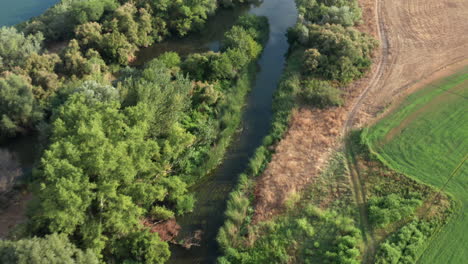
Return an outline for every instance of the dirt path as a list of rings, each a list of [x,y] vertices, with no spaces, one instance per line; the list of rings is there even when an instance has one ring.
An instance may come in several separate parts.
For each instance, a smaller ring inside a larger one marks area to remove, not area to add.
[[[403,95],[424,80],[442,72],[449,66],[455,64],[463,64],[468,58],[468,1],[464,0],[360,0],[365,23],[359,29],[372,34],[381,40],[381,60],[374,63],[373,70],[363,79],[346,88],[347,100],[345,106],[324,111],[313,109],[299,109],[294,112],[289,131],[275,149],[272,160],[259,180],[256,189],[255,219],[259,221],[264,220],[280,212],[285,200],[293,193],[301,191],[306,184],[311,184],[326,165],[330,153],[340,147],[343,134],[352,128],[363,126],[373,120],[392,103],[401,99]]]
[[[465,65],[468,57],[468,22],[468,4],[462,0],[432,0],[422,1],[418,0],[408,1],[377,1],[375,11],[379,38],[381,42],[381,51],[380,60],[367,86],[355,101],[348,115],[343,128],[343,135],[348,134],[355,125],[361,126],[376,116],[389,104],[402,98],[409,90],[413,91],[420,86],[416,84],[430,78],[435,75],[439,76],[446,71],[451,72],[452,65]],[[360,214],[361,226],[366,244],[364,255],[364,263],[370,263],[376,248],[375,241],[369,225],[366,200],[365,188],[356,165],[353,161],[352,148],[346,147],[351,176],[351,182]]]
[[[384,24],[384,18],[382,14],[382,2],[378,0],[375,3],[374,12],[376,24],[376,30],[378,38],[380,42],[380,52],[377,64],[367,85],[362,92],[356,99],[349,112],[343,128],[343,135],[348,135],[353,127],[353,123],[358,112],[361,106],[368,96],[372,88],[378,84],[385,72],[389,61],[389,42],[387,34]],[[356,163],[355,163],[353,150],[349,145],[348,141],[345,142],[345,151],[351,178],[351,184],[355,198],[356,203],[359,211],[360,225],[365,245],[363,256],[363,263],[371,263],[372,257],[375,255],[376,245],[375,239],[369,221],[365,187],[360,174]]]

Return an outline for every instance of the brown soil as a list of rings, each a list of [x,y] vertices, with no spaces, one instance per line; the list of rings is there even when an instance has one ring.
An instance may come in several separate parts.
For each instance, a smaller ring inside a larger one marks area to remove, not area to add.
[[[322,170],[331,152],[341,145],[342,135],[354,127],[363,125],[372,120],[388,106],[406,92],[415,88],[416,84],[435,75],[439,75],[452,65],[468,65],[468,0],[414,0],[410,1],[396,0],[359,0],[363,10],[363,24],[357,28],[380,38],[381,44],[379,54],[374,61],[373,67],[366,77],[347,88],[347,102],[345,106],[324,111],[317,110],[301,109],[294,112],[289,131],[276,148],[272,160],[259,180],[255,192],[256,196],[255,221],[265,220],[281,211],[284,203],[290,195],[301,190],[313,181]]]
[[[32,198],[32,194],[26,192],[24,193],[19,193],[13,192],[6,195],[1,200],[8,199],[9,204],[6,208],[0,211],[0,239],[6,238],[13,228],[18,224],[23,223],[26,219],[26,208],[28,203]]]
[[[143,225],[150,228],[151,232],[156,233],[158,233],[161,239],[161,240],[166,241],[174,242],[174,240],[177,236],[178,235],[181,228],[181,226],[177,223],[175,219],[171,219],[166,221],[155,223],[147,219],[143,221]]]
[[[388,37],[388,59],[384,66],[384,72],[376,84],[371,87],[368,95],[360,109],[354,124],[361,125],[375,117],[390,104],[402,98],[409,91],[413,91],[431,79],[451,74],[454,67],[459,67],[468,64],[468,0],[418,0],[406,1],[384,0],[381,5],[381,16],[384,23],[383,29]],[[371,118],[359,118],[362,113]]]

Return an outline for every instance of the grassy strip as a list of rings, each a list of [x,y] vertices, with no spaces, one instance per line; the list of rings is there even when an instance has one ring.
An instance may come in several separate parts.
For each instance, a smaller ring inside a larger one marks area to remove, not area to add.
[[[226,222],[220,230],[217,240],[226,254],[231,249],[241,245],[243,242],[242,234],[245,234],[252,220],[253,210],[252,206],[253,198],[252,194],[253,192],[255,178],[262,173],[271,159],[272,151],[272,146],[280,141],[287,130],[292,110],[295,104],[294,99],[294,89],[291,83],[299,82],[299,78],[296,73],[301,61],[301,52],[291,54],[288,59],[287,66],[284,74],[274,98],[273,103],[274,114],[272,120],[272,127],[269,134],[265,137],[262,145],[256,151],[249,164],[248,168],[245,173],[241,174],[236,189],[231,193],[227,203],[226,216]]]

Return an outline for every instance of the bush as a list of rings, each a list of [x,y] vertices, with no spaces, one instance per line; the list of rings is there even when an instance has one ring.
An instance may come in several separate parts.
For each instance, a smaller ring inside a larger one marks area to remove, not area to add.
[[[66,235],[60,234],[53,234],[42,238],[35,237],[30,239],[23,239],[15,241],[0,240],[0,263],[33,264],[53,263],[86,264],[96,264],[100,263],[96,255],[91,250],[83,251],[79,249],[69,241]]]
[[[42,119],[42,113],[36,103],[33,93],[32,86],[26,78],[26,77],[8,73],[6,77],[0,77],[0,136],[14,136],[16,133],[24,131],[33,126],[38,121]]]
[[[382,197],[373,197],[369,200],[368,204],[369,210],[369,217],[373,226],[381,228],[389,224],[402,219],[410,215],[416,208],[422,204],[420,197],[410,195],[409,197],[402,197],[397,194],[392,194]]]
[[[333,86],[330,82],[312,79],[304,82],[304,87],[300,95],[300,96],[306,103],[317,107],[324,108],[332,106],[340,106],[344,103],[341,97],[341,91]]]
[[[38,33],[34,35],[25,35],[24,33],[18,32],[15,28],[11,27],[0,27],[0,71],[6,70],[10,70],[17,66],[22,67],[29,56],[35,53],[39,53],[42,47],[42,42],[44,39],[41,33]]]
[[[150,214],[151,217],[158,220],[167,220],[173,218],[175,214],[170,210],[165,207],[158,206],[154,206],[151,211]]]

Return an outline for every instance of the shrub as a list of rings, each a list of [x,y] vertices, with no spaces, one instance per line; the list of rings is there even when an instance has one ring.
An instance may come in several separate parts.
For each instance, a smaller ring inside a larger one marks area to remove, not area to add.
[[[341,97],[341,91],[333,86],[330,82],[312,79],[304,82],[304,87],[300,95],[303,100],[307,103],[317,107],[324,108],[332,106],[340,106],[344,103]]]
[[[174,212],[173,212],[165,207],[158,206],[154,206],[151,210],[150,215],[151,217],[156,219],[159,220],[166,220],[170,219],[174,217]]]

